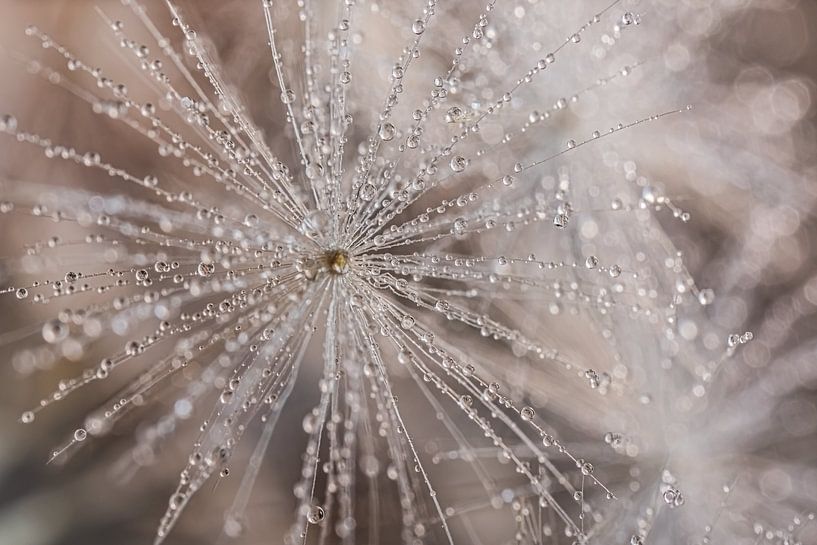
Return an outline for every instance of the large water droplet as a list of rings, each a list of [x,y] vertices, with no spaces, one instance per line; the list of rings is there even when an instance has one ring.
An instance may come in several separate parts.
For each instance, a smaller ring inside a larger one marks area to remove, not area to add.
[[[309,523],[313,524],[317,524],[321,522],[325,517],[325,513],[324,509],[320,506],[311,506],[307,514],[307,519]]]
[[[468,163],[467,159],[461,156],[456,156],[450,160],[450,168],[455,172],[461,172],[465,169]]]

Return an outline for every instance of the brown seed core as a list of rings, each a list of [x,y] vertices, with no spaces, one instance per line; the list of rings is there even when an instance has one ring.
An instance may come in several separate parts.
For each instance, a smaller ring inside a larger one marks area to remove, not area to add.
[[[335,274],[344,274],[348,268],[349,258],[347,253],[342,250],[332,250],[326,254],[326,263],[330,271]]]

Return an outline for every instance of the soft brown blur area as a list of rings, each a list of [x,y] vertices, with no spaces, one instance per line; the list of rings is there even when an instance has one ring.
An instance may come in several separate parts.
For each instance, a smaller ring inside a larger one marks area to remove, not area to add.
[[[812,510],[817,503],[817,372],[817,120],[817,3],[812,0],[656,0],[647,12],[678,32],[652,61],[668,73],[667,84],[656,84],[669,108],[692,103],[693,111],[664,124],[625,134],[626,151],[694,220],[684,225],[668,220],[665,227],[701,286],[712,286],[720,296],[708,315],[719,330],[752,330],[758,339],[729,373],[733,395],[741,383],[769,381],[781,373],[799,374],[799,383],[770,411],[779,427],[793,429],[788,446],[765,444],[750,455],[772,457],[789,470],[785,478],[766,472],[766,490],[773,496],[797,479],[812,493],[798,498],[798,507]],[[92,385],[85,396],[76,396],[43,413],[32,427],[19,424],[20,414],[68,374],[63,365],[81,369],[82,362],[62,362],[53,369],[21,377],[0,347],[0,545],[125,545],[150,543],[197,430],[183,429],[161,454],[161,460],[123,483],[118,462],[139,424],[138,418],[127,418],[122,429],[83,450],[63,467],[44,464],[53,448],[71,434],[81,416],[123,384]],[[98,6],[114,19],[127,13],[115,0],[0,0],[0,113],[12,113],[25,128],[82,150],[104,150],[106,160],[142,176],[160,162],[153,145],[134,138],[116,121],[92,112],[85,102],[27,72],[27,58],[62,70],[64,64],[52,50],[44,54],[36,39],[24,37],[24,28],[32,22],[114,77],[130,81],[135,75],[94,7]],[[282,108],[270,80],[266,31],[257,1],[189,0],[181,2],[195,27],[212,41],[231,84],[238,89],[273,149],[286,154],[291,145],[281,131]],[[316,388],[308,386],[294,393],[261,472],[249,513],[255,520],[247,538],[233,543],[277,543],[291,520],[295,504],[291,492],[305,439],[300,418],[315,404]],[[76,165],[44,160],[42,153],[3,135],[0,139],[0,179],[12,184],[29,181],[101,191],[109,185],[108,177]],[[237,481],[209,484],[201,490],[167,542],[172,545],[219,543],[224,511],[235,493]],[[45,220],[12,221],[0,217],[0,258],[19,254],[21,244],[49,237],[52,226]],[[0,298],[0,332],[34,323],[48,314],[20,308],[7,296]],[[587,341],[572,324],[555,328],[568,352],[603,358],[604,349],[598,340]],[[162,2],[145,0],[150,15],[165,35],[179,37]],[[461,476],[465,495],[481,493],[463,474],[441,472],[453,489]],[[599,415],[594,407],[583,407],[579,429],[592,429]],[[405,402],[416,404],[417,418],[433,420],[433,413],[406,389]],[[366,38],[386,42],[389,37],[373,29]],[[419,438],[430,441],[438,431],[429,425]],[[10,283],[0,260],[0,289]],[[70,228],[60,226],[63,238],[72,236]],[[501,9],[528,4],[521,0]]]

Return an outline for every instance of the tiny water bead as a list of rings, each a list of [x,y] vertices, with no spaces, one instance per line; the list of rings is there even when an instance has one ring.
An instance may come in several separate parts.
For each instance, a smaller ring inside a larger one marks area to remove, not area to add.
[[[66,339],[69,333],[69,329],[67,325],[58,320],[50,320],[45,323],[42,328],[42,336],[45,341],[50,344],[54,344]]]
[[[453,106],[448,109],[445,116],[445,121],[448,123],[459,123],[466,120],[465,111],[461,108],[457,106]]]
[[[457,173],[464,171],[468,164],[468,160],[462,156],[454,156],[450,162],[450,166],[451,170]]]
[[[701,305],[705,306],[709,305],[713,303],[715,299],[715,294],[713,290],[707,288],[705,289],[701,289],[698,294],[698,300]]]
[[[624,26],[636,25],[640,23],[640,15],[630,12],[626,12],[621,16],[620,23],[623,27]]]
[[[2,114],[0,117],[0,131],[10,132],[14,132],[17,127],[17,119],[13,116],[9,114]]]
[[[365,201],[371,201],[376,194],[377,190],[376,186],[372,184],[367,182],[361,187],[360,192],[360,197]]]
[[[295,102],[296,95],[292,90],[288,89],[281,93],[280,97],[282,104],[289,105]]]
[[[462,234],[466,229],[467,225],[467,221],[463,218],[456,218],[452,225],[452,232],[456,234]]]
[[[197,267],[197,274],[202,277],[207,277],[213,274],[215,270],[215,265],[212,263],[200,262]]]
[[[685,502],[685,497],[678,489],[673,487],[669,487],[662,495],[664,502],[672,508],[681,507]]]
[[[320,506],[315,505],[309,508],[307,515],[307,519],[310,524],[318,524],[322,522],[325,517],[325,513],[324,509]]]
[[[382,140],[386,141],[390,141],[394,138],[396,131],[395,127],[391,122],[386,122],[381,125],[379,131],[379,135]]]

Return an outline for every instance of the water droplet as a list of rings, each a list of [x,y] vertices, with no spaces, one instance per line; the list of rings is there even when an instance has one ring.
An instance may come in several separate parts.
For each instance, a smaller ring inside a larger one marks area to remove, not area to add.
[[[708,288],[700,290],[698,294],[698,300],[701,305],[705,306],[709,305],[713,303],[715,298],[715,294],[713,290]]]
[[[622,16],[620,20],[621,27],[622,26],[638,25],[640,22],[640,16],[631,12],[625,12]]]
[[[281,93],[280,98],[282,103],[287,105],[292,104],[295,100],[295,94],[292,90],[288,89]]]
[[[565,228],[569,220],[567,215],[563,214],[557,214],[553,220],[553,225],[558,228]]]
[[[365,201],[371,201],[374,197],[376,193],[376,188],[372,183],[367,182],[361,186],[360,193],[361,198]]]
[[[313,524],[317,524],[324,520],[325,516],[325,510],[320,506],[311,506],[307,514],[307,519],[309,523]]]
[[[183,493],[178,493],[172,495],[169,500],[168,503],[171,510],[176,510],[180,508],[184,503],[186,497]]]
[[[449,108],[446,114],[445,119],[447,123],[457,123],[462,121],[466,118],[463,111],[460,107],[454,106]]]
[[[456,156],[451,159],[450,164],[450,168],[455,172],[462,172],[466,168],[468,164],[468,160],[461,156]]]
[[[458,218],[453,221],[452,227],[452,233],[457,234],[462,234],[465,230],[467,226],[467,221],[463,218]]]
[[[9,114],[5,114],[0,117],[0,131],[4,131],[11,132],[15,131],[17,127],[17,121],[15,117]]]
[[[215,269],[215,265],[211,263],[200,262],[197,268],[197,274],[202,277],[208,277],[213,273]]]
[[[43,338],[47,343],[54,344],[64,340],[68,335],[69,331],[67,325],[57,320],[50,320],[44,324],[42,331]]]
[[[380,138],[385,141],[390,141],[395,137],[396,130],[393,124],[389,122],[386,122],[381,125],[378,133]]]

